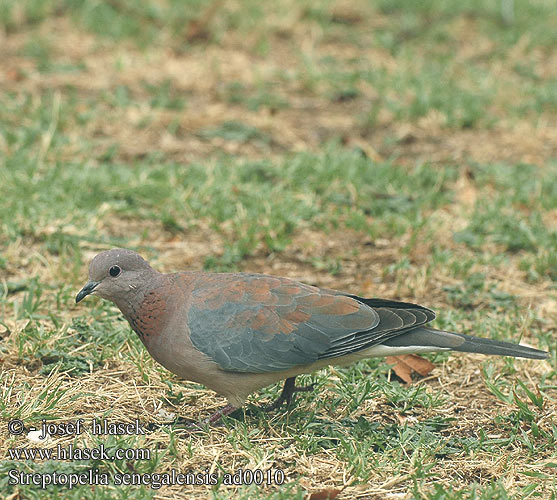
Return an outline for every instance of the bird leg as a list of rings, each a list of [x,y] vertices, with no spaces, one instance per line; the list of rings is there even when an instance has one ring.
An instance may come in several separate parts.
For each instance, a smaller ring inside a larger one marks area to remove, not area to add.
[[[263,408],[264,411],[266,412],[274,410],[278,408],[285,402],[289,405],[295,392],[308,392],[314,389],[315,383],[308,386],[296,386],[295,381],[296,377],[294,376],[286,379],[284,384],[283,389],[279,397],[273,402]]]
[[[194,422],[187,427],[191,430],[202,430],[203,426],[207,425],[211,426],[220,420],[224,415],[225,417],[239,408],[229,404],[228,404],[215,412],[210,416],[198,423]]]
[[[238,409],[238,408],[228,403],[226,406],[218,410],[210,416],[202,421],[203,424],[211,425],[215,423],[220,420],[224,416],[226,416]]]

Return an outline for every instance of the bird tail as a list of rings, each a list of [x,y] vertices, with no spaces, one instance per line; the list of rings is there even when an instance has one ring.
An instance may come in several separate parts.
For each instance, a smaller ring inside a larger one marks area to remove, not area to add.
[[[521,345],[508,342],[494,340],[429,328],[424,326],[416,328],[383,343],[384,345],[396,347],[420,346],[421,347],[432,347],[432,350],[450,350],[491,355],[496,355],[517,357],[535,359],[546,359],[549,355],[547,352]]]

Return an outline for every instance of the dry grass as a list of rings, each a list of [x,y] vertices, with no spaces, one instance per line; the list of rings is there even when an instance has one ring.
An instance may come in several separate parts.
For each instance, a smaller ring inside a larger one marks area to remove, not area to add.
[[[158,450],[159,461],[85,464],[113,472],[233,472],[237,469],[284,469],[289,487],[183,486],[122,490],[132,498],[295,498],[327,488],[343,489],[338,498],[555,498],[557,394],[555,348],[555,229],[557,218],[554,189],[557,131],[549,87],[556,77],[557,53],[531,30],[509,42],[504,27],[472,12],[418,12],[416,25],[395,9],[343,2],[320,7],[294,2],[272,8],[225,1],[204,26],[175,31],[165,26],[146,44],[139,35],[117,39],[97,34],[103,25],[85,27],[81,11],[49,9],[40,23],[31,23],[23,7],[0,36],[3,52],[0,106],[5,103],[0,149],[6,158],[29,163],[29,176],[7,184],[1,234],[0,275],[5,290],[0,296],[1,413],[4,424],[16,416],[27,422],[100,418],[161,424],[145,437],[122,439],[120,446]],[[309,283],[364,295],[416,301],[440,311],[440,326],[517,340],[552,350],[548,361],[485,359],[470,355],[436,356],[434,373],[411,389],[399,385],[385,366],[374,362],[317,373],[318,394],[299,396],[296,409],[264,415],[256,409],[262,400],[276,394],[277,387],[253,396],[244,414],[208,431],[189,433],[181,425],[167,426],[168,412],[196,422],[224,403],[201,386],[181,381],[154,363],[111,306],[94,301],[75,307],[71,300],[86,275],[86,262],[99,250],[117,245],[141,248],[159,270],[230,268],[294,277]],[[320,179],[292,187],[287,167],[308,151],[325,163],[355,152],[375,166],[391,161],[402,173],[372,195],[392,209],[374,212],[356,174],[335,174],[330,184]],[[260,182],[284,187],[267,211],[252,212],[240,177],[218,175],[261,160],[272,180]],[[431,200],[405,213],[401,207],[427,198],[419,188],[407,195],[397,190],[406,176],[417,180],[415,166],[425,163],[438,173]],[[83,498],[92,490],[39,490],[8,485],[4,475],[12,465],[4,461],[0,490],[8,498]],[[492,204],[521,223],[467,245],[454,236],[459,232],[479,234]],[[319,208],[287,230],[272,221],[278,205],[292,203]],[[96,171],[102,188],[91,203],[71,201],[75,187],[65,177],[71,169],[88,173],[82,189],[93,191]],[[201,204],[227,190],[222,203],[236,206],[229,218],[192,208],[197,195]],[[520,164],[532,165],[533,188],[525,198],[509,176],[520,174]],[[0,452],[6,457],[8,448],[37,446],[26,438],[0,433]],[[57,174],[67,187],[49,201],[39,185]],[[200,164],[209,177],[185,186],[181,174]],[[533,234],[531,247],[512,248],[513,237],[525,227]],[[411,112],[422,89],[433,89],[426,111]],[[475,113],[465,114],[478,104],[454,101],[466,92],[486,100]],[[165,202],[147,201],[170,183],[176,195]],[[377,380],[355,408],[358,381]],[[435,102],[439,74],[446,78],[446,101]],[[516,381],[544,395],[538,408]],[[88,365],[78,376],[64,369],[82,357]],[[388,435],[393,446],[369,443],[365,435]],[[95,488],[96,498],[119,498],[115,488]],[[88,433],[77,440],[79,446],[98,446],[99,440]],[[327,199],[338,191],[348,198],[348,209]],[[428,62],[445,53],[438,75]],[[239,240],[253,228],[255,236],[244,248]],[[415,85],[412,80],[428,70],[433,76]],[[357,206],[365,229],[351,220]],[[44,362],[53,353],[61,358],[57,365]],[[480,275],[483,283],[474,289],[470,277]],[[496,398],[497,387],[511,400]],[[63,437],[48,444],[74,442]],[[107,335],[91,338],[95,328]],[[23,198],[33,210],[16,203]]]

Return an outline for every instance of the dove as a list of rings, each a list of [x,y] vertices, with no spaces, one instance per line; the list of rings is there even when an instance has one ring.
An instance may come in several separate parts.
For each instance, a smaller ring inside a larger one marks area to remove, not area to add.
[[[331,365],[345,365],[365,358],[440,351],[456,351],[537,359],[547,358],[548,353],[531,347],[435,329],[427,325],[435,319],[435,312],[417,304],[377,298],[366,298],[335,290],[320,288],[287,278],[255,273],[219,273],[188,271],[164,274],[155,270],[137,253],[127,249],[115,248],[97,254],[89,264],[89,279],[76,296],[76,303],[93,294],[113,302],[119,309],[153,358],[168,370],[187,380],[202,384],[227,399],[228,404],[203,421],[211,424],[242,406],[250,394],[268,385],[285,380],[281,395],[265,409],[275,409],[290,402],[295,392],[312,390],[312,386],[300,387],[295,384],[295,377]]]

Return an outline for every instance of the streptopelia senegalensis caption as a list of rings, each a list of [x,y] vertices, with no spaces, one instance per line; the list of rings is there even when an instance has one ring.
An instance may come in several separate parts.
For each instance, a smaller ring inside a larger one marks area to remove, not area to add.
[[[369,357],[452,350],[457,351],[538,359],[545,359],[549,353],[525,346],[438,330],[426,325],[435,318],[435,312],[416,304],[373,298],[369,299],[333,290],[322,289],[286,278],[259,274],[235,273],[182,272],[167,274],[158,273],[136,252],[124,249],[112,249],[98,254],[89,264],[89,280],[76,296],[76,303],[91,293],[110,300],[119,308],[154,359],[172,372],[188,380],[203,384],[226,398],[229,404],[205,421],[212,423],[242,406],[250,393],[282,379],[286,379],[281,396],[269,408],[274,408],[291,399],[293,392],[309,389],[295,386],[295,376],[332,364],[345,364]]]

